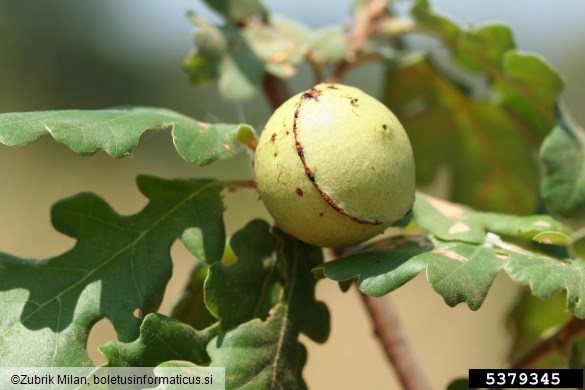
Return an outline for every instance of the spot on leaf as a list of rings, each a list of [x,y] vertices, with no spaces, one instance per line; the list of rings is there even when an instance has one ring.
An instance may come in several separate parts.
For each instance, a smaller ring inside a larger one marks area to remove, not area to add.
[[[548,222],[541,220],[540,220],[532,223],[533,226],[548,228],[552,227],[550,226],[552,225]]]
[[[448,232],[450,234],[455,234],[464,233],[470,231],[470,227],[466,224],[462,222],[457,222],[451,226]]]
[[[462,263],[467,261],[468,260],[465,256],[461,255],[460,254],[445,247],[441,247],[435,249],[430,252],[438,254],[445,256],[457,261],[462,262]]]
[[[448,218],[462,218],[465,214],[465,210],[461,206],[451,203],[436,198],[430,197],[426,197],[427,201],[439,212]]]

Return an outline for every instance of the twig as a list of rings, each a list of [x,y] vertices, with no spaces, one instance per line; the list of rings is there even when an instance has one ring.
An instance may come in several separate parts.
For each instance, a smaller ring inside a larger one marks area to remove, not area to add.
[[[381,343],[387,357],[392,364],[404,389],[407,390],[427,390],[432,388],[429,383],[419,363],[410,347],[399,320],[398,316],[392,303],[388,297],[381,297],[377,298],[368,296],[359,292],[360,295],[366,307],[374,325],[374,331]]]
[[[346,57],[348,62],[355,62],[357,59],[359,50],[361,49],[363,45],[372,35],[375,30],[376,22],[388,13],[387,8],[387,1],[383,0],[371,0],[367,5],[359,9],[355,16],[352,33],[348,40],[348,52]]]
[[[573,317],[566,325],[550,336],[542,340],[536,345],[527,351],[509,366],[516,369],[529,367],[542,358],[549,354],[555,352],[559,353],[566,349],[574,338],[580,334],[585,332],[585,320]]]
[[[347,52],[345,60],[341,62],[327,79],[328,82],[338,82],[346,72],[358,62],[359,58],[359,52],[364,44],[369,40],[376,30],[376,23],[388,16],[387,2],[384,0],[370,0],[367,5],[359,8],[354,17],[352,32],[347,41]]]
[[[285,83],[283,80],[269,73],[265,73],[262,82],[262,87],[265,94],[273,109],[277,108],[283,103],[291,96]]]
[[[359,65],[372,61],[380,59],[380,54],[376,53],[369,53],[366,55],[360,55],[355,62],[349,62],[346,60],[342,61],[335,69],[331,75],[325,79],[325,82],[330,83],[336,83],[342,80],[348,72]]]

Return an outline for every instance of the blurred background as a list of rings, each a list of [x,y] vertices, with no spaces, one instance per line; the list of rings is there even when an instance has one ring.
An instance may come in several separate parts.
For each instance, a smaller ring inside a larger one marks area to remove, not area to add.
[[[180,65],[192,45],[192,26],[184,15],[189,9],[210,20],[220,20],[199,1],[113,0],[53,0],[49,2],[0,0],[0,112],[10,112],[73,108],[96,109],[120,105],[164,106],[205,121],[248,122],[260,130],[270,113],[269,107],[262,95],[241,105],[222,101],[214,84],[194,88]],[[0,145],[0,251],[24,257],[43,258],[56,255],[71,247],[74,241],[54,231],[49,220],[50,207],[55,201],[82,191],[97,192],[121,214],[135,213],[145,205],[145,199],[136,189],[134,177],[142,173],[168,177],[195,177],[213,176],[228,179],[251,178],[251,165],[246,155],[204,168],[192,167],[176,155],[168,132],[150,132],[143,137],[136,151],[126,159],[114,160],[102,154],[89,157],[80,157],[47,137],[24,148],[10,148]],[[462,306],[450,309],[430,287],[422,274],[412,282],[391,294],[415,350],[436,389],[443,388],[454,377],[466,375],[469,368],[500,367],[505,361],[509,339],[504,319],[518,291],[503,275],[497,279],[483,307],[476,313]],[[585,123],[585,26],[582,22],[585,3],[579,0],[514,2],[502,0],[434,0],[433,7],[462,25],[499,21],[512,26],[519,49],[541,53],[566,77],[567,86],[562,98],[578,122]],[[328,304],[332,312],[332,333],[326,345],[317,345],[308,340],[309,358],[304,373],[310,389],[400,388],[372,334],[369,320],[354,290],[343,295],[335,283],[324,281],[318,285],[318,296]],[[315,28],[349,21],[351,2],[329,0],[288,2],[264,0],[269,9]],[[253,191],[227,194],[226,224],[229,235],[255,217],[270,218]],[[172,249],[175,268],[161,311],[167,314],[186,283],[194,260],[178,242]],[[345,81],[379,97],[382,73],[376,65],[353,71]],[[104,361],[95,348],[113,337],[111,324],[104,320],[91,333],[89,348],[96,364]],[[312,79],[306,66],[289,83],[293,92],[308,88]],[[409,44],[430,48],[436,46],[435,41],[412,39]],[[398,12],[406,12],[410,1],[397,1]]]

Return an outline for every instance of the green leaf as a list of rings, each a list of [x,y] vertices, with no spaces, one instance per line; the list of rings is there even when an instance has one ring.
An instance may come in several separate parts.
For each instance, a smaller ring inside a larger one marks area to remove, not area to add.
[[[139,107],[99,110],[71,110],[0,114],[0,143],[10,146],[21,146],[30,143],[47,134],[51,135],[56,141],[65,145],[75,152],[84,155],[90,155],[102,150],[114,158],[121,158],[127,156],[134,150],[142,134],[147,130],[162,129],[171,129],[175,146],[180,155],[187,161],[196,165],[207,165],[217,160],[231,158],[241,149],[242,145],[254,146],[256,142],[256,137],[253,129],[247,125],[213,124],[204,123],[167,109]]]
[[[311,29],[297,21],[278,16],[271,19],[271,25],[281,39],[296,42],[299,48],[299,54],[308,57],[312,65],[322,69],[324,67],[337,64],[346,58],[347,52],[347,40],[342,28],[337,25],[323,27],[315,30]],[[291,62],[291,65],[298,66],[298,62]]]
[[[516,359],[520,354],[533,345],[546,335],[557,329],[565,324],[571,319],[571,315],[565,311],[565,299],[560,293],[544,300],[533,296],[528,289],[522,289],[508,317],[508,324],[511,329],[513,337],[509,353],[511,362]]]
[[[417,182],[429,184],[442,166],[448,168],[453,176],[452,193],[455,201],[483,209],[491,209],[504,212],[531,213],[536,207],[537,172],[531,148],[511,117],[496,104],[471,98],[455,84],[439,73],[428,58],[413,58],[388,68],[384,101],[399,118],[407,131],[413,146],[417,171]]]
[[[311,270],[323,263],[323,257],[322,248],[312,246],[296,239],[279,230],[275,229],[274,233],[278,241],[277,250],[278,262],[282,268],[284,283],[284,291],[281,301],[287,305],[288,322],[295,327],[299,327],[300,331],[316,342],[323,343],[327,340],[330,329],[330,316],[328,308],[323,302],[316,300],[315,289],[317,280]]]
[[[299,22],[299,20],[285,17],[285,16],[276,14],[271,17],[270,24],[278,33],[278,35],[291,39],[305,45],[310,43],[314,35],[314,31],[305,25]]]
[[[343,280],[338,283],[340,290],[345,293],[345,292],[349,291],[349,290],[353,284],[353,279],[349,279],[347,280]]]
[[[313,247],[292,238],[279,231],[277,233],[278,244],[277,249],[279,264],[283,265],[284,288],[280,303],[274,308],[271,316],[264,322],[257,318],[236,327],[215,338],[208,346],[208,352],[212,361],[212,366],[226,367],[226,377],[227,387],[232,389],[249,388],[276,389],[305,389],[306,387],[301,375],[302,368],[306,360],[306,350],[297,340],[301,330],[313,337],[320,336],[318,341],[325,341],[329,328],[329,316],[326,306],[315,300],[314,291],[316,282],[310,270],[322,262],[322,254],[319,248]]]
[[[216,322],[216,318],[210,313],[204,301],[204,289],[203,291],[204,282],[208,274],[209,267],[199,262],[193,269],[189,283],[186,289],[171,313],[172,317],[199,330],[203,329]]]
[[[261,220],[254,220],[246,225],[243,229],[234,234],[230,242],[231,247],[237,260],[233,264],[227,265],[216,263],[209,268],[209,275],[205,283],[205,300],[209,309],[216,317],[220,318],[222,326],[228,329],[255,318],[265,319],[268,315],[269,311],[276,303],[280,289],[276,267],[276,259],[272,256],[275,246],[275,239],[270,233],[268,224]]]
[[[141,175],[137,180],[140,191],[150,200],[144,209],[135,215],[119,216],[100,198],[92,194],[84,193],[59,202],[52,208],[52,221],[57,230],[78,240],[74,247],[61,255],[40,261],[23,259],[0,253],[0,335],[0,366],[86,366],[92,364],[85,349],[89,329],[100,319],[106,317],[111,321],[121,342],[129,342],[139,336],[140,320],[132,314],[137,307],[145,314],[155,311],[162,299],[166,284],[171,276],[172,264],[169,253],[171,245],[190,227],[201,228],[205,241],[205,252],[209,259],[220,259],[225,241],[222,216],[223,212],[219,183],[206,180],[164,180]]]
[[[418,255],[429,252],[434,248],[429,240],[420,240],[416,238],[405,237],[386,240],[373,244],[372,249],[347,255],[325,263],[317,268],[328,278],[339,282],[350,280],[357,277],[357,283],[360,290],[366,294],[373,296],[382,296],[402,286],[416,276],[427,264],[426,260]]]
[[[418,192],[413,209],[413,215],[419,225],[438,238],[448,241],[460,241],[477,244],[485,243],[486,233],[490,232],[505,236],[529,240],[535,239],[538,234],[547,233],[549,238],[551,234],[558,233],[564,235],[570,233],[570,229],[547,215],[538,215],[523,217],[494,213],[479,212],[463,206],[428,196]]]
[[[225,98],[231,101],[236,101],[247,100],[253,97],[256,93],[264,73],[264,66],[260,58],[254,53],[246,40],[238,30],[225,27],[226,31],[231,46],[230,53],[222,58],[219,67],[219,91]]]
[[[465,301],[472,310],[477,310],[481,306],[496,275],[504,263],[501,252],[497,248],[454,242],[443,242],[439,240],[426,240],[419,237],[399,237],[375,242],[371,248],[325,263],[321,267],[325,276],[336,281],[346,280],[358,276],[358,288],[367,295],[382,296],[400,287],[412,279],[422,270],[426,268],[428,280],[435,291],[441,295],[450,307]]]
[[[578,257],[585,260],[585,228],[582,228],[573,234],[570,240],[570,250],[573,257]]]
[[[210,343],[208,347],[208,352],[211,357],[213,366],[226,367],[226,387],[232,389],[252,388],[257,389],[307,389],[300,373],[306,361],[306,351],[303,345],[297,342],[298,332],[293,329],[288,318],[289,314],[285,305],[279,305],[267,323],[263,323],[260,319],[255,319],[221,335]]]
[[[172,380],[176,375],[198,377],[202,379],[202,384],[209,375],[211,383],[202,385],[209,390],[225,390],[225,383],[223,377],[209,371],[209,368],[199,366],[188,361],[176,360],[171,360],[160,364],[154,368],[154,374],[159,377],[166,377],[169,379],[169,383],[162,383],[154,389],[159,390],[168,390],[187,389],[201,387],[196,385],[184,385],[172,383]]]
[[[99,349],[108,360],[107,365],[111,367],[154,367],[168,360],[186,360],[202,365],[208,364],[210,360],[206,350],[207,345],[222,329],[218,326],[208,328],[203,331],[198,331],[180,321],[173,319],[157,313],[152,313],[146,316],[140,328],[140,337],[134,341],[127,343],[112,341],[99,347]]]
[[[281,78],[288,78],[296,74],[297,67],[304,58],[306,50],[302,42],[282,34],[279,30],[275,29],[272,24],[268,25],[256,22],[254,23],[249,23],[245,28],[241,30],[243,35],[255,53],[264,63],[265,71]]]
[[[477,390],[477,388],[470,388],[469,385],[469,379],[467,378],[459,378],[454,380],[447,386],[447,390]]]
[[[192,50],[185,59],[183,63],[183,67],[188,74],[190,82],[195,85],[203,85],[216,80],[219,76],[219,59],[211,55],[205,55],[199,50]]]
[[[281,18],[273,18],[269,21],[253,19],[236,25],[230,23],[220,26],[214,25],[191,13],[190,18],[197,28],[194,37],[195,49],[190,52],[184,62],[184,67],[190,76],[191,83],[202,84],[217,78],[221,95],[228,100],[238,101],[252,98],[259,87],[265,72],[280,78],[288,78],[296,74],[298,66],[307,56],[315,67],[321,68],[338,63],[346,57],[347,45],[344,33],[338,26],[327,27],[313,31],[298,23]]]
[[[498,24],[491,24],[476,28],[471,27],[466,31],[460,31],[456,44],[451,46],[455,49],[454,55],[459,64],[472,71],[480,72],[489,66],[499,68],[503,57],[509,50],[514,49],[515,45],[511,30],[506,26]]]
[[[260,0],[203,0],[206,4],[224,17],[228,21],[232,23],[244,22],[252,16],[259,16],[265,19],[267,16],[267,10],[261,2]]]
[[[569,232],[568,228],[548,216],[519,217],[501,214],[478,212],[466,207],[437,199],[418,193],[415,202],[413,213],[416,222],[430,233],[431,237],[419,236],[398,236],[373,242],[345,256],[317,267],[314,272],[339,282],[356,278],[359,289],[367,295],[382,296],[400,287],[415,277],[421,270],[426,269],[427,278],[434,290],[442,296],[447,304],[451,306],[464,302],[473,310],[477,310],[482,304],[499,270],[511,262],[517,264],[523,261],[537,263],[550,258],[527,250],[503,240],[497,234],[519,241],[530,241],[541,232],[548,234],[559,232]]]
[[[195,15],[191,15],[191,20],[197,27],[194,38],[195,49],[189,54],[184,63],[184,68],[190,76],[191,83],[202,84],[217,78],[221,95],[228,100],[236,101],[249,99],[255,95],[265,71],[283,79],[296,74],[296,66],[303,60],[305,49],[301,42],[284,35],[277,30],[268,25],[256,20],[251,20],[243,26],[235,26],[231,24],[220,26],[215,26]]]
[[[546,231],[536,234],[533,238],[533,240],[541,244],[552,245],[565,246],[569,245],[570,241],[570,237],[565,233],[557,232]]]
[[[312,60],[324,66],[330,65],[334,65],[344,60],[347,54],[347,40],[341,26],[333,26],[329,27],[325,27],[315,31],[312,35],[309,45],[309,49]]]
[[[494,90],[490,100],[494,104],[501,104],[508,114],[518,122],[517,127],[534,134],[538,139],[542,139],[552,128],[556,122],[553,111],[557,98],[564,86],[564,81],[561,75],[539,55],[524,53],[516,50],[513,37],[509,28],[500,24],[485,25],[478,28],[471,27],[466,30],[461,29],[445,18],[437,14],[430,8],[428,0],[416,0],[412,12],[423,30],[438,37],[452,50],[454,57],[465,69],[486,74],[490,78]]]
[[[569,368],[585,369],[585,338],[581,337],[575,340],[571,346],[569,361]],[[585,383],[585,371],[583,371],[583,383]],[[584,387],[579,388],[583,389]]]
[[[559,106],[557,112],[559,123],[542,144],[540,156],[545,168],[545,173],[541,183],[541,191],[543,199],[550,210],[555,214],[578,223],[585,220],[585,130],[576,124],[568,114]]]
[[[487,246],[478,246],[461,243],[454,243],[441,246],[437,245],[435,249],[441,256],[434,259],[430,257],[427,269],[427,277],[433,288],[444,298],[446,303],[452,307],[465,301],[471,310],[476,310],[480,308],[497,274],[503,265],[506,255],[494,248]]]
[[[435,13],[430,7],[428,0],[418,0],[414,2],[411,11],[412,15],[432,32],[440,37],[440,39],[450,44],[455,44],[461,31],[457,25],[449,20]]]
[[[544,256],[529,253],[525,253],[520,256],[516,255],[510,256],[504,268],[506,272],[516,283],[529,286],[532,294],[540,298],[547,299],[559,293],[564,290],[566,291],[566,305],[569,311],[579,318],[585,318],[585,285],[583,281],[585,278],[585,261],[581,259],[569,259],[564,261]]]
[[[387,75],[384,101],[397,115],[409,133],[415,153],[418,183],[430,183],[442,168],[452,176],[451,192],[454,200],[480,209],[521,214],[533,213],[537,206],[537,166],[533,157],[533,151],[555,124],[553,107],[564,85],[562,77],[541,57],[517,51],[509,28],[499,24],[462,29],[447,19],[434,13],[426,0],[418,0],[412,8],[418,30],[434,35],[450,49],[456,64],[465,71],[474,73],[487,82],[488,92],[486,97],[486,88],[474,88],[453,69],[445,69],[424,56],[408,56],[389,65]]]
[[[191,83],[200,83],[209,81],[214,77],[218,77],[219,89],[222,96],[229,100],[235,101],[249,99],[255,95],[264,72],[264,64],[252,49],[245,36],[233,24],[228,24],[218,27],[195,15],[191,15],[190,19],[196,25],[197,29],[194,35],[194,41],[196,49],[189,54],[184,63],[184,68],[189,75]]]
[[[178,124],[174,127],[172,132],[174,145],[181,156],[187,161],[192,164],[200,166],[208,165],[218,160],[233,158],[237,153],[243,150],[242,145],[252,148],[256,146],[256,134],[251,126],[243,124],[236,125],[217,123],[204,123],[191,120],[190,126],[186,124],[179,126]]]
[[[506,52],[503,61],[503,68],[501,73],[495,74],[494,91],[501,100],[502,104],[512,117],[520,118],[519,124],[526,126],[525,130],[533,132],[540,141],[550,132],[557,123],[554,112],[554,108],[558,98],[564,87],[565,82],[561,74],[540,55],[513,50]]]

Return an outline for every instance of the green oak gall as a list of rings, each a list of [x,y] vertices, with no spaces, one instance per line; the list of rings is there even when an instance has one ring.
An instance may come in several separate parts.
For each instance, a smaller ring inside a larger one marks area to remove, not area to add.
[[[374,98],[356,88],[343,85],[322,83],[291,98],[276,110],[265,126],[256,149],[254,168],[257,187],[261,198],[278,227],[301,240],[314,245],[326,247],[352,246],[373,237],[409,213],[414,202],[415,182],[414,161],[411,145],[401,124],[389,109]]]

